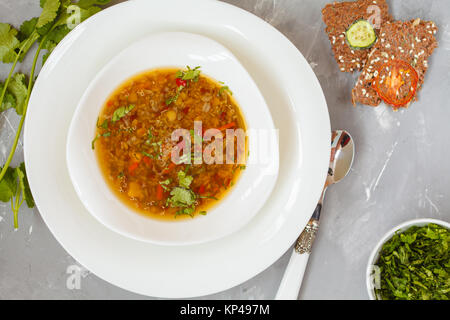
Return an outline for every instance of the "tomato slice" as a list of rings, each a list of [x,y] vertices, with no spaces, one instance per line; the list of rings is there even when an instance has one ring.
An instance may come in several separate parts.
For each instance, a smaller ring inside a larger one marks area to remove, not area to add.
[[[378,70],[378,73],[374,80],[374,87],[378,94],[384,101],[395,109],[406,106],[411,101],[415,95],[419,79],[417,72],[410,64],[402,60],[392,60],[382,65]]]

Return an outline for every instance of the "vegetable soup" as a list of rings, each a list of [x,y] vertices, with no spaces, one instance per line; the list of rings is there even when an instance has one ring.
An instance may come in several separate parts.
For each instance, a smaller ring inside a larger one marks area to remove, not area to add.
[[[152,70],[135,76],[124,83],[108,98],[98,118],[95,137],[92,144],[99,162],[101,170],[109,186],[123,202],[144,215],[160,219],[170,220],[207,214],[207,210],[225,196],[236,182],[245,166],[247,151],[246,125],[242,114],[228,87],[200,73],[199,67],[192,69],[188,67],[184,70],[168,68]],[[239,145],[239,135],[231,136],[232,147],[222,144],[216,149],[207,146],[220,140],[217,135],[207,140],[205,132],[213,129],[228,141],[228,135],[240,129],[244,134],[244,143]],[[219,154],[231,155],[232,161],[207,163],[205,152],[209,148],[213,157]],[[183,137],[173,139],[173,133],[182,128],[193,143],[186,144]],[[174,151],[183,148],[188,152],[174,161]],[[193,141],[200,142],[200,149],[195,149],[196,145]],[[195,127],[194,123],[201,123],[201,128]]]

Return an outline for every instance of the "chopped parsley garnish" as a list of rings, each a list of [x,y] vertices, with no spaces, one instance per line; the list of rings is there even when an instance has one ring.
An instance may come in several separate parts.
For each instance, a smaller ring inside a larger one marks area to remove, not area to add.
[[[154,158],[154,156],[144,151],[140,152],[145,156],[146,156],[152,159]]]
[[[102,134],[97,134],[97,136],[93,139],[92,144],[92,148],[94,151],[95,147],[95,142],[101,137],[107,137],[111,136],[111,132],[107,132]]]
[[[176,78],[178,78],[184,80],[190,80],[196,82],[198,81],[201,71],[199,70],[200,68],[200,66],[198,66],[193,69],[192,69],[188,66],[187,65],[187,70],[179,70],[176,74]]]
[[[179,92],[181,91],[180,88],[181,88],[180,86],[177,90],[177,91],[176,95],[173,96],[167,99],[166,99],[165,103],[167,104],[165,105],[169,105],[177,100],[179,96]]]
[[[135,108],[135,105],[129,105],[128,107],[122,106],[124,107],[120,107],[114,111],[112,118],[113,123],[118,121],[124,117]]]
[[[108,127],[109,123],[107,119],[104,120],[102,124],[99,124],[99,118],[97,121],[97,128],[102,128],[106,130],[108,129]]]
[[[188,189],[193,180],[193,177],[188,175],[183,171],[179,171],[178,174],[179,185],[184,188]]]
[[[151,154],[145,151],[141,151],[142,154],[152,159],[159,158],[161,155],[161,149],[162,143],[161,141],[155,142],[150,142],[150,140],[146,140],[146,144],[151,146],[152,148],[153,146],[153,152],[157,154]]]
[[[185,87],[189,85],[190,82],[197,82],[199,78],[200,74],[200,66],[198,66],[193,69],[192,69],[188,66],[185,68],[188,70],[181,70],[177,71],[176,76],[176,81],[177,87],[176,94],[166,99],[165,103],[167,106],[174,102],[178,99],[180,93]]]
[[[170,189],[167,186],[170,184],[171,180],[172,179],[167,178],[169,179],[163,180],[165,181],[160,181],[159,183],[163,189],[167,191],[168,190]]]
[[[211,196],[205,196],[199,195],[198,198],[210,199],[217,200],[218,200],[218,198]]]
[[[221,96],[226,91],[231,95],[233,95],[232,91],[230,89],[227,85],[222,85],[224,86],[221,86],[220,90],[219,88],[218,96]],[[223,82],[219,82],[219,83],[224,84]]]
[[[448,229],[434,224],[429,224],[421,227],[414,226],[401,233],[397,233],[388,241],[382,247],[379,258],[375,265],[379,267],[380,283],[380,288],[375,290],[378,299],[391,300],[450,300],[450,253],[449,249],[450,241],[450,233]]]
[[[185,207],[189,207],[195,204],[196,200],[196,196],[192,190],[186,189],[182,187],[176,187],[171,190],[170,195],[171,197],[166,201],[173,207],[179,207],[183,208]]]
[[[191,207],[183,208],[179,210],[175,213],[175,218],[180,215],[190,215],[192,218],[195,211],[195,207],[193,206]]]
[[[180,185],[172,189],[170,193],[170,197],[167,199],[166,204],[172,207],[177,207],[180,209],[176,212],[175,217],[179,215],[188,215],[192,216],[195,211],[195,207],[197,204],[197,195],[191,190],[189,188],[193,180],[192,176],[187,175],[185,171],[178,171],[178,184]],[[170,183],[170,180],[166,180],[164,181],[159,183],[163,188]]]

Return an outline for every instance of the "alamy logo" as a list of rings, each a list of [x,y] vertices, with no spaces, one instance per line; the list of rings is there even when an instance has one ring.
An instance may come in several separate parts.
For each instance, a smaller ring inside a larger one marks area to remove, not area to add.
[[[69,265],[66,270],[66,273],[69,275],[66,281],[66,285],[67,289],[72,290],[80,290],[81,288],[81,279],[86,277],[89,273],[86,269],[81,267],[77,265]]]
[[[67,14],[69,14],[69,16],[66,21],[67,27],[71,30],[75,28],[81,21],[81,12],[80,7],[79,7],[75,5],[71,5],[67,7]]]

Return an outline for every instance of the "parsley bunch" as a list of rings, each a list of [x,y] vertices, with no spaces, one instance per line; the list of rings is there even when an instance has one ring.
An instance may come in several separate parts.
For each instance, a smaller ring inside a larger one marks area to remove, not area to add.
[[[30,208],[35,206],[27,183],[25,168],[23,164],[14,169],[10,167],[11,162],[15,153],[24,122],[31,92],[34,83],[36,66],[40,54],[44,49],[45,53],[42,58],[43,65],[56,46],[75,26],[101,10],[98,5],[105,5],[111,0],[81,0],[77,2],[69,0],[39,0],[42,11],[40,16],[23,22],[18,30],[6,23],[0,23],[0,62],[12,64],[9,74],[5,81],[0,83],[0,113],[13,108],[21,118],[12,147],[5,164],[0,169],[0,201],[6,202],[11,201],[14,214],[14,224],[17,229],[17,213],[24,200]],[[17,63],[22,62],[25,57],[35,43],[39,44],[34,56],[33,62],[29,77],[22,73],[14,73]]]
[[[390,300],[450,300],[450,256],[449,252],[450,236],[449,230],[435,224],[430,224],[422,227],[414,226],[401,233],[397,233],[388,241],[383,246],[378,260],[376,264],[380,269],[380,288],[375,290],[378,298]]]

